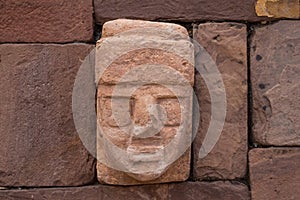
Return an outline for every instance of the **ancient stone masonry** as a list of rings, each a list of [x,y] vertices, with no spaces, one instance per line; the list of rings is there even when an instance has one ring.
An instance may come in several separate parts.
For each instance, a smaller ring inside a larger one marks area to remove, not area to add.
[[[255,9],[255,4],[256,0],[226,0],[226,4],[224,0],[163,0],[165,1],[157,0],[148,1],[130,0],[125,1],[123,0],[94,0],[95,12],[95,19],[97,23],[103,23],[110,20],[121,18],[152,20],[164,20],[169,21],[174,20],[184,22],[193,22],[207,20],[223,21],[226,20],[237,20],[258,21],[265,20],[268,18],[257,16]]]
[[[300,1],[298,0],[258,0],[256,4],[256,12],[258,16],[265,16],[277,18],[296,18],[294,19],[300,18]]]
[[[97,169],[98,180],[103,183],[127,185],[160,182],[183,181],[189,177],[190,167],[190,148],[192,132],[192,88],[194,79],[193,56],[193,46],[189,39],[186,29],[178,25],[132,20],[114,20],[103,25],[103,36],[97,44],[95,69],[96,73],[96,84],[98,84],[97,105],[98,120],[97,143],[97,156],[98,160]]]
[[[253,135],[256,143],[264,145],[275,145],[279,146],[284,145],[300,145],[300,114],[299,116],[300,108],[300,81],[299,77],[300,69],[300,21],[281,21],[266,27],[256,28],[252,39],[251,50],[251,77],[253,92]]]
[[[67,200],[80,200],[84,199],[93,200],[105,200],[109,199],[118,200],[138,200],[136,199],[147,200],[151,199],[160,200],[192,200],[197,199],[204,200],[208,199],[217,200],[223,199],[224,200],[231,200],[235,199],[240,200],[250,200],[250,195],[247,186],[243,184],[236,182],[233,183],[220,181],[210,183],[206,182],[189,182],[166,184],[157,184],[133,186],[129,186],[125,187],[117,186],[99,185],[78,187],[60,188],[53,188],[18,190],[6,190],[0,191],[0,200],[31,199],[45,199],[54,200],[58,199]]]
[[[92,10],[93,12],[92,0],[79,0],[75,1],[63,0],[53,0],[49,1],[41,0],[0,0],[0,43],[7,42],[30,42],[34,43],[38,42],[45,43],[53,42],[58,43],[75,42],[81,41],[88,42],[92,40],[93,34],[93,23]]]
[[[81,63],[79,59],[83,59],[92,49],[92,45],[80,44],[61,45],[3,44],[0,47],[1,66],[0,75],[0,89],[1,93],[0,104],[0,134],[1,138],[0,143],[0,185],[14,187],[25,186],[29,187],[38,186],[76,186],[90,183],[94,177],[94,158],[90,155],[82,144],[78,136],[74,125],[71,106],[72,104],[72,90],[77,71]]]
[[[261,200],[300,200],[300,0],[67,0],[0,0],[0,200],[111,200]]]
[[[298,190],[300,186],[300,148],[268,148],[266,149],[260,148],[254,149],[249,152],[249,161],[251,188],[252,200],[259,200],[264,199],[268,200],[277,199],[289,199],[294,200],[299,199],[299,194]]]
[[[194,143],[194,178],[202,180],[221,179],[232,179],[244,177],[246,172],[247,162],[246,156],[247,152],[247,68],[246,25],[235,23],[205,23],[195,27],[194,34],[194,38],[199,44],[205,48],[215,63],[222,77],[224,83],[226,94],[226,106],[227,104],[225,123],[223,127],[221,135],[216,144],[206,157],[202,158],[199,157],[199,151],[207,134],[212,115],[211,106],[212,106],[211,91],[208,90],[207,85],[201,74],[196,74],[195,83],[196,92],[199,103],[200,117],[200,122],[197,134]]]

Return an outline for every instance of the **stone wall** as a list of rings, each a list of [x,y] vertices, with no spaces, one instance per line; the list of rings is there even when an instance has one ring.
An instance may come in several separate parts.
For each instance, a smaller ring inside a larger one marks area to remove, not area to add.
[[[272,199],[300,199],[300,126],[300,32],[299,1],[273,0],[247,0],[180,0],[153,1],[121,0],[79,0],[75,1],[59,0],[0,0],[0,164],[0,200],[27,199],[167,199],[251,199],[255,200]],[[100,184],[97,179],[96,160],[87,150],[80,139],[75,127],[72,111],[72,91],[77,72],[84,59],[90,52],[100,38],[103,23],[118,18],[138,19],[174,23],[185,27],[192,38],[205,48],[217,66],[223,80],[226,92],[227,112],[221,136],[212,150],[206,157],[200,159],[198,155],[211,119],[211,98],[205,82],[199,73],[195,73],[194,89],[199,103],[200,117],[199,127],[191,149],[190,177],[184,182],[159,183],[133,186],[121,186]]]

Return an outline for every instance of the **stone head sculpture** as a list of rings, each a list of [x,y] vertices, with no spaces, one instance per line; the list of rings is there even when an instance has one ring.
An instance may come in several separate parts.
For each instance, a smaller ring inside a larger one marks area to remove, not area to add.
[[[95,77],[98,90],[97,95],[97,171],[99,181],[103,183],[126,185],[161,182],[182,181],[188,178],[190,165],[190,147],[192,136],[192,107],[194,70],[193,63],[194,63],[193,46],[189,39],[187,31],[181,26],[172,24],[152,22],[147,22],[136,20],[116,20],[104,24],[101,40],[97,44],[96,50]]]

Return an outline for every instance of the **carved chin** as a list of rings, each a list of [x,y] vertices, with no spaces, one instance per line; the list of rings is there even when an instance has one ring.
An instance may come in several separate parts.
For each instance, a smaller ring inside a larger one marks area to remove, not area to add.
[[[141,174],[127,173],[129,176],[139,181],[145,182],[143,181],[149,181],[154,180],[160,177],[165,171],[165,169],[163,172],[157,173],[145,173]]]

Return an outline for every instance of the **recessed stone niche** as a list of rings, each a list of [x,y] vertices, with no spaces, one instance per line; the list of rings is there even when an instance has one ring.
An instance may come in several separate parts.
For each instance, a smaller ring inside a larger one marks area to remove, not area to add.
[[[192,133],[192,107],[194,76],[194,48],[189,38],[187,30],[183,27],[175,24],[121,19],[105,23],[103,27],[102,37],[96,44],[96,54],[95,77],[97,89],[97,176],[100,183],[122,185],[130,185],[169,182],[184,181],[190,176],[190,161]]]

